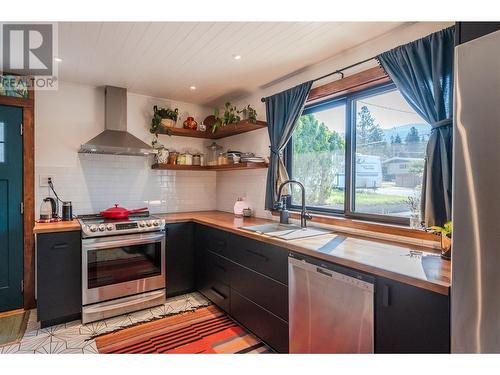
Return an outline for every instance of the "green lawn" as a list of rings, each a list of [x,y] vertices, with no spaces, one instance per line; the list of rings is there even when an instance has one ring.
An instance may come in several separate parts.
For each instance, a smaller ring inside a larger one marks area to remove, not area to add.
[[[388,195],[380,194],[369,192],[358,192],[355,197],[356,203],[360,205],[391,204],[396,204],[404,202],[407,199],[403,196],[395,195]],[[334,190],[328,199],[327,204],[332,205],[339,205],[343,204],[344,200],[344,191],[338,190]]]

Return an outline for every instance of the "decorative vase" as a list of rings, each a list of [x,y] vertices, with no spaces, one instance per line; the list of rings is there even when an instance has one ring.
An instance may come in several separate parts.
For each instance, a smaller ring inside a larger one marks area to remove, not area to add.
[[[195,122],[194,117],[187,117],[183,124],[184,128],[194,130],[196,130],[198,125],[196,121]]]
[[[452,242],[451,238],[444,234],[442,234],[441,237],[441,257],[444,259],[450,260],[451,259],[452,247]]]
[[[162,119],[161,121],[161,125],[165,128],[171,128],[175,127],[176,123],[177,122],[171,119]]]

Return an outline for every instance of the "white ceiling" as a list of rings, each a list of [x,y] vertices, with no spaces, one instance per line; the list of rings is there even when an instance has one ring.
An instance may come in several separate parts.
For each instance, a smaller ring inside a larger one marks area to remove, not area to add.
[[[59,24],[59,55],[63,60],[59,66],[59,80],[96,85],[112,85],[125,87],[132,92],[208,105],[249,93],[270,82],[300,70],[385,33],[399,26],[402,22],[331,22],[327,23],[277,22],[246,22],[242,23],[212,22],[149,23],[145,22],[125,22],[84,23],[68,22]],[[241,61],[233,58],[235,54],[242,55]],[[191,85],[197,86],[195,91],[190,90]]]

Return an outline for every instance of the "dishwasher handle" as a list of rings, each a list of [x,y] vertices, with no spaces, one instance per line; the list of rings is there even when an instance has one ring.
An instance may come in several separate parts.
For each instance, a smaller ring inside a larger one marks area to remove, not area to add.
[[[324,270],[323,268],[317,267],[316,270],[317,272],[330,277],[334,277],[332,276],[334,275]]]
[[[303,269],[306,271],[322,275],[319,277],[329,277],[338,281],[352,285],[360,288],[369,290],[370,292],[374,292],[375,288],[374,286],[375,282],[375,278],[373,276],[362,273],[331,263],[326,263],[320,260],[313,260],[314,263],[310,262],[309,259],[298,259],[300,258],[289,256],[288,261],[289,265]]]

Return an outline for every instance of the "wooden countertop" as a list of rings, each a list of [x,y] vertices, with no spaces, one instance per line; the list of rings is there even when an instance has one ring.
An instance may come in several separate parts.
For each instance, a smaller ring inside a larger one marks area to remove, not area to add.
[[[76,231],[81,229],[79,222],[76,220],[72,220],[70,221],[62,221],[50,223],[35,223],[33,231],[34,234],[42,233],[59,232],[72,231]]]
[[[273,221],[257,218],[236,218],[233,214],[217,211],[204,211],[200,212],[191,212],[164,214],[156,215],[165,219],[167,223],[191,221],[238,234],[250,238],[276,245],[293,251],[387,278],[433,291],[448,296],[451,283],[451,261],[443,260],[438,253],[426,248],[414,245],[409,245],[347,234],[338,232],[307,238],[287,241],[247,231],[238,227],[269,223]]]

